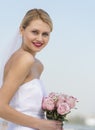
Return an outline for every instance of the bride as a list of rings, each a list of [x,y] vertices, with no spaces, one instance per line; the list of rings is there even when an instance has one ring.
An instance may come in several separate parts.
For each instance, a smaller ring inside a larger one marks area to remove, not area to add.
[[[61,130],[62,128],[62,123],[57,121],[53,121],[47,120],[44,118],[44,114],[41,108],[41,106],[42,100],[45,95],[45,90],[41,80],[40,77],[43,70],[43,66],[42,64],[36,57],[37,52],[41,51],[48,43],[53,26],[52,23],[51,19],[47,12],[41,9],[32,9],[27,12],[22,21],[19,29],[20,35],[22,40],[21,45],[12,55],[10,51],[11,55],[6,62],[5,66],[3,66],[4,70],[1,87],[0,90],[0,117],[6,120],[8,120],[8,128],[7,130],[55,130]]]

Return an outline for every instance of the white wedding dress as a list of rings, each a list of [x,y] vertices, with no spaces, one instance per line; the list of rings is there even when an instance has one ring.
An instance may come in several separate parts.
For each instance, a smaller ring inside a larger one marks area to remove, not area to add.
[[[16,110],[28,115],[39,118],[44,118],[44,114],[41,108],[42,100],[43,96],[47,95],[46,94],[43,83],[42,82],[40,79],[34,79],[30,81],[21,85],[11,101],[10,104],[15,110],[16,108]],[[35,129],[27,127],[22,126],[17,124],[15,124],[11,122],[8,123],[8,129],[6,130],[35,130]]]

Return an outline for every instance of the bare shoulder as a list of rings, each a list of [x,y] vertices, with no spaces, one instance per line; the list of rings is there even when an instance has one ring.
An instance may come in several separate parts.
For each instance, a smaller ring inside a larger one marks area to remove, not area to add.
[[[9,63],[10,68],[11,67],[15,67],[19,65],[25,66],[24,65],[28,67],[32,65],[34,62],[34,57],[29,53],[24,51],[20,51],[16,53],[10,58]]]
[[[6,95],[7,96],[2,96],[2,97],[5,101],[9,103],[9,102],[17,90],[22,83],[23,85],[23,83],[28,75],[31,69],[32,64],[34,63],[34,59],[32,55],[23,51],[19,51],[19,52],[13,54],[7,63],[4,70],[4,74],[2,88],[2,93],[5,93],[2,95]]]
[[[4,72],[5,78],[7,74],[12,71],[12,73],[16,73],[19,72],[17,73],[26,72],[24,71],[28,72],[31,68],[34,62],[34,60],[33,56],[29,53],[22,51],[20,51],[16,53],[11,56],[11,57],[5,66]]]
[[[20,61],[26,64],[33,64],[34,62],[34,58],[30,53],[26,52],[22,51],[24,52],[19,52],[16,58],[16,60],[20,62]]]
[[[36,59],[36,63],[39,69],[42,71],[44,70],[44,66],[42,62],[38,59]]]

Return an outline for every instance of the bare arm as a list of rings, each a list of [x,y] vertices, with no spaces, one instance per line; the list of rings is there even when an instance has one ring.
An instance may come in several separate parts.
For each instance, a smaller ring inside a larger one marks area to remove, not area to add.
[[[34,62],[34,61],[31,56],[29,56],[25,55],[25,56],[18,58],[16,62],[14,63],[13,64],[10,69],[9,72],[8,72],[1,89],[0,90],[0,117],[12,122],[14,122],[14,123],[28,127],[35,128],[41,130],[57,130],[56,123],[55,121],[49,121],[42,119],[35,118],[24,114],[18,111],[17,111],[10,106],[9,105],[10,101],[16,92],[19,87],[24,81],[26,77],[30,71],[31,68]]]
[[[5,79],[1,89],[0,90],[0,117],[4,118],[5,119],[21,125],[22,125],[35,128],[36,127],[35,125],[37,121],[37,119],[26,115],[19,112],[15,110],[9,106],[9,103],[15,93],[20,85],[24,82],[24,80],[28,74],[31,68],[34,61],[33,61],[32,57],[30,57],[26,55],[17,59],[19,60],[12,64],[11,67]]]

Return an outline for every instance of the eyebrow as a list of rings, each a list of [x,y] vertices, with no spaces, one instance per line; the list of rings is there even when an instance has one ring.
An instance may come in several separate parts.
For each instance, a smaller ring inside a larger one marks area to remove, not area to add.
[[[35,28],[31,30],[34,31],[41,31]],[[50,33],[50,31],[45,31],[42,33]]]

